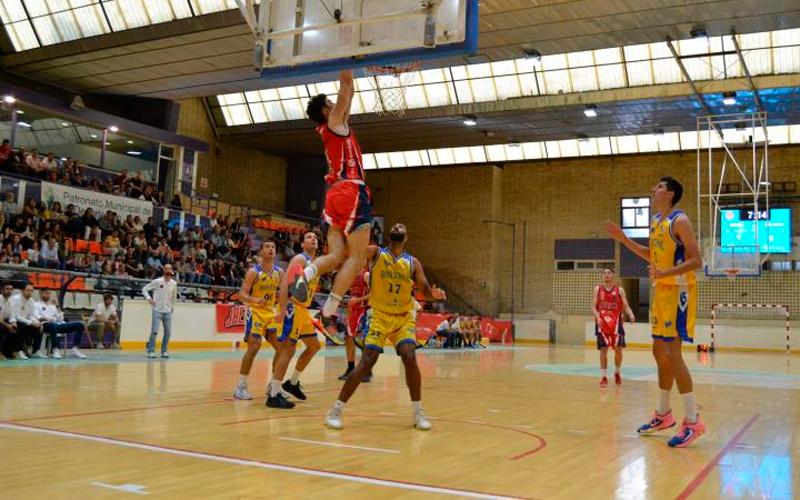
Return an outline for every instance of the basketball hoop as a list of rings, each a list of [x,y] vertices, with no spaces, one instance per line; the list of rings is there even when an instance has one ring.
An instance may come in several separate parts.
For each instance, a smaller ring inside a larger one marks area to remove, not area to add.
[[[734,281],[738,275],[741,271],[741,269],[737,268],[727,268],[723,270],[726,276],[730,281]]]
[[[383,66],[379,65],[368,66],[364,68],[364,74],[369,84],[376,93],[374,105],[372,111],[383,116],[392,116],[403,117],[408,107],[408,103],[406,99],[406,89],[415,77],[415,73],[421,70],[422,66],[420,61],[409,62]]]

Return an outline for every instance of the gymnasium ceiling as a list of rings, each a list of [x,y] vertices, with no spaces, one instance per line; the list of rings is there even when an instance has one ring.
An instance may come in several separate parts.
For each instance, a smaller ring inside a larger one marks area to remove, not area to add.
[[[4,54],[0,61],[7,72],[82,93],[107,93],[177,100],[267,88],[252,68],[252,36],[237,10],[228,10],[16,52],[7,39],[2,43]],[[480,56],[489,61],[520,58],[524,48],[534,48],[544,55],[662,41],[666,38],[685,39],[693,27],[703,26],[710,36],[780,30],[800,27],[800,2],[792,0],[482,0],[480,18]],[[593,96],[599,102],[608,101],[596,119],[588,122],[583,118],[581,100],[561,95],[442,108],[432,108],[411,112],[408,119],[386,127],[369,115],[356,117],[365,151],[385,151],[431,147],[445,142],[451,146],[572,137],[650,132],[654,129],[692,128],[699,107],[686,83],[665,92],[630,92],[628,88]],[[284,155],[306,154],[319,148],[317,139],[304,119],[267,126],[223,127],[220,133],[249,146]],[[778,80],[758,79],[758,87],[800,87],[795,74]],[[774,102],[774,119],[800,124],[796,111]],[[723,90],[746,90],[740,80],[727,89],[724,82],[703,90],[714,101]],[[466,112],[480,116],[480,128],[491,135],[461,125]],[[442,61],[442,65],[465,64],[463,59]],[[790,89],[784,94],[796,103],[797,93]]]

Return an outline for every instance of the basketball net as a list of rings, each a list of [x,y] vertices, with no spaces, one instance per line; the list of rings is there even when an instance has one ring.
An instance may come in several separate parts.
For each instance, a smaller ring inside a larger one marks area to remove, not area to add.
[[[369,66],[364,69],[364,74],[372,89],[376,92],[374,107],[371,111],[381,116],[392,116],[401,117],[405,116],[408,105],[406,98],[406,90],[414,77],[414,73],[421,69],[421,62],[409,62],[386,66]]]

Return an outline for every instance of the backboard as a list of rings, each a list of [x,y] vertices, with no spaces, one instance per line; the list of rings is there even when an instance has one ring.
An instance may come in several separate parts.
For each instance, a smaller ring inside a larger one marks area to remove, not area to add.
[[[279,86],[306,83],[312,78],[316,80],[335,79],[337,71],[378,65],[385,66],[408,61],[425,61],[469,54],[477,50],[478,14],[478,0],[261,0],[257,15],[251,0],[236,0],[255,37],[254,65],[270,83]]]

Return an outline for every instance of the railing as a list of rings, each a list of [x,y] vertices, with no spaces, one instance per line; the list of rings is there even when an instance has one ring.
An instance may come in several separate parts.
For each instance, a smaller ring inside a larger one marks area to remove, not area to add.
[[[82,272],[67,271],[20,266],[0,265],[0,280],[11,282],[19,289],[30,283],[37,289],[57,290],[59,295],[59,306],[64,307],[64,298],[67,292],[104,294],[109,293],[121,298],[125,297],[134,298],[142,296],[142,288],[151,280],[134,278],[125,278]],[[195,302],[211,302],[235,300],[239,287],[233,287],[182,283],[178,279],[178,299]]]
[[[487,315],[456,292],[446,286],[445,282],[439,279],[436,275],[431,273],[429,269],[426,269],[425,272],[427,276],[428,280],[431,284],[435,283],[438,287],[444,289],[447,295],[446,306],[447,306],[447,310],[471,315],[484,316]]]

